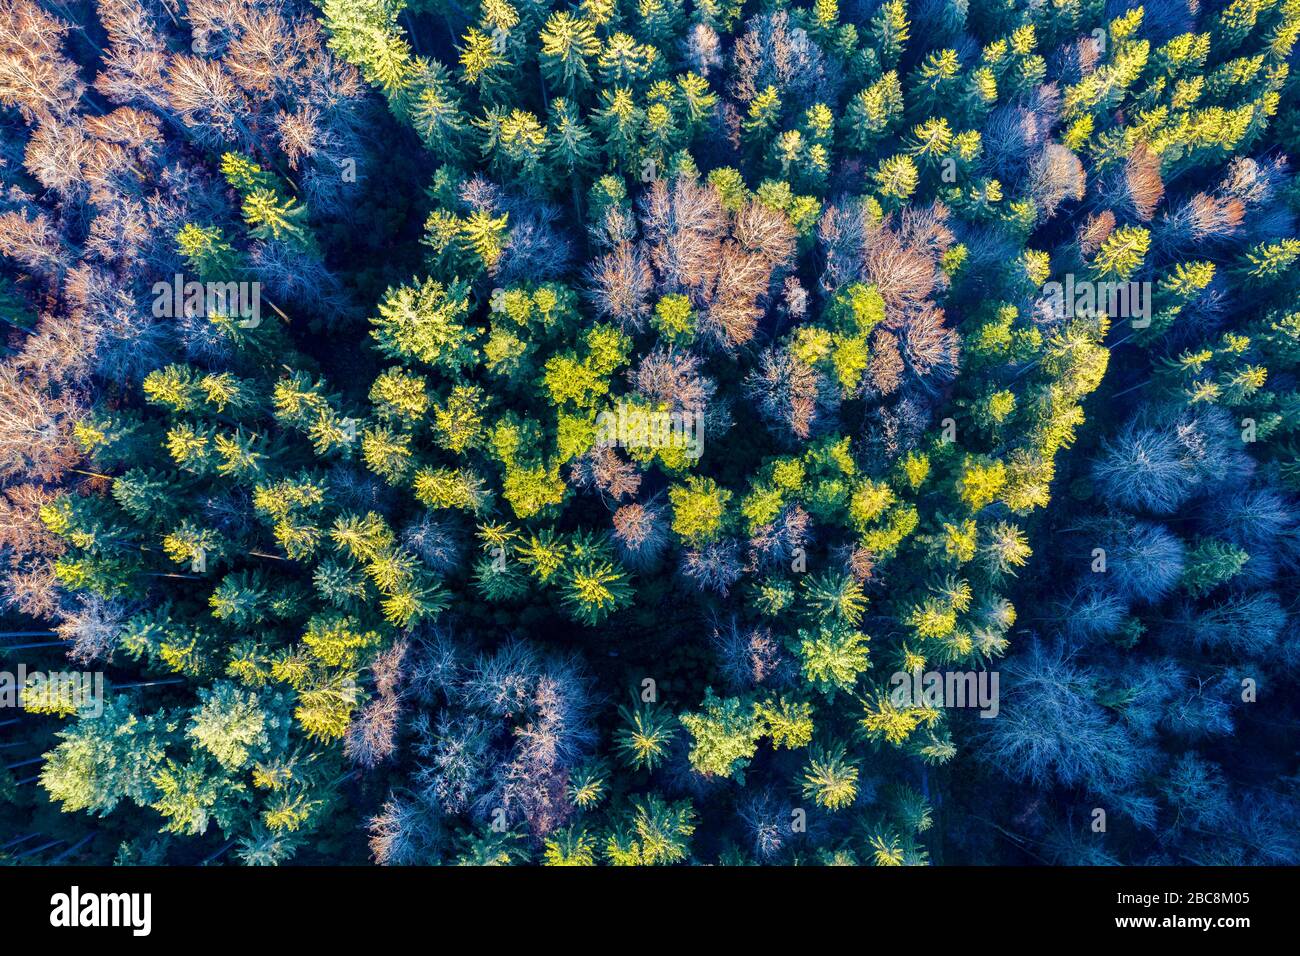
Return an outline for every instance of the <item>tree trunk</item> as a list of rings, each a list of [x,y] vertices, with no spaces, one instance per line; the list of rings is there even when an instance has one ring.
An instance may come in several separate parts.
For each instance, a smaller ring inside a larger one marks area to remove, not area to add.
[[[49,862],[52,864],[58,864],[65,858],[90,841],[97,835],[98,830],[92,832],[72,846],[55,857]]]

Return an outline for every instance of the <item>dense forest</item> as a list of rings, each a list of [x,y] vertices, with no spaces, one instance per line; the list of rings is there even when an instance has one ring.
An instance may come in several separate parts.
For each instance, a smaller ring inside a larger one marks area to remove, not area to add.
[[[238,0],[0,0],[0,862],[12,864],[543,864],[547,865],[1300,864],[1300,592],[1300,190],[1288,157],[1300,151],[1300,84],[1289,75],[1300,27],[1297,0]]]

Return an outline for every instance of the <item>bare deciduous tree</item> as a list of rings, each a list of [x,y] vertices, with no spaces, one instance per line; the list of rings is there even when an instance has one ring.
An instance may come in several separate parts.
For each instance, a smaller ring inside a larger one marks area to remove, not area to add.
[[[28,122],[65,116],[73,110],[82,96],[84,86],[78,77],[78,66],[62,54],[62,44],[70,27],[29,0],[3,0],[0,4],[0,104],[17,108]]]
[[[71,425],[82,412],[82,405],[70,391],[52,392],[8,364],[0,364],[0,478],[23,476],[40,480],[53,480],[80,457],[80,451],[70,436]]]
[[[609,253],[598,258],[594,263],[589,274],[589,297],[599,317],[614,321],[627,331],[639,331],[644,324],[651,309],[650,298],[654,284],[654,277],[649,264],[636,246],[626,241]]]

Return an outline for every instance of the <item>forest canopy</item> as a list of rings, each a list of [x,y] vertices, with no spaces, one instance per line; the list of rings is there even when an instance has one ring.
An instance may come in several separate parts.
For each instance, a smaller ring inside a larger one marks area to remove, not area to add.
[[[48,864],[1261,864],[1300,863],[1296,673],[1300,550],[1300,192],[1288,158],[1300,145],[1300,89],[1292,78],[1300,0],[481,0],[0,0],[0,862]]]

